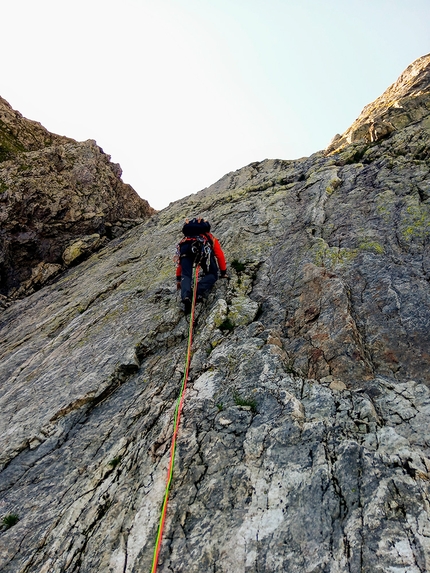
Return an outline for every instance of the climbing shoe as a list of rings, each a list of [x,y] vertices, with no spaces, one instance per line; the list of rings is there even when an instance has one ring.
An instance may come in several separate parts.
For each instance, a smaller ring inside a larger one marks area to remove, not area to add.
[[[183,309],[185,314],[188,315],[191,313],[192,303],[190,299],[190,298],[186,297],[188,298],[183,299],[182,304],[183,302]]]

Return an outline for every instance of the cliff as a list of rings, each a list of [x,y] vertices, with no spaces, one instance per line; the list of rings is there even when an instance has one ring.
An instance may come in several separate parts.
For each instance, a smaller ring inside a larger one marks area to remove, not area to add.
[[[131,187],[122,182],[120,165],[110,163],[110,157],[92,140],[80,142],[50,133],[38,123],[22,117],[20,113],[13,110],[4,99],[0,98],[0,295],[16,298],[34,292],[71,265],[76,264],[105,245],[111,239],[146,219],[155,212]]]
[[[336,138],[337,145],[296,161],[265,160],[229,174],[209,188],[177,202],[126,233],[37,292],[10,305],[0,316],[0,483],[2,516],[16,515],[20,520],[0,534],[0,569],[5,572],[139,573],[150,570],[166,477],[175,406],[184,367],[188,325],[178,303],[172,260],[183,220],[195,214],[208,218],[228,257],[229,280],[219,280],[207,301],[198,305],[190,376],[178,439],[174,477],[158,571],[162,573],[341,572],[424,572],[430,569],[430,391],[430,246],[430,56],[425,56],[389,89],[390,97],[367,107],[358,123],[389,111],[393,128],[383,136],[350,138],[351,130]]]

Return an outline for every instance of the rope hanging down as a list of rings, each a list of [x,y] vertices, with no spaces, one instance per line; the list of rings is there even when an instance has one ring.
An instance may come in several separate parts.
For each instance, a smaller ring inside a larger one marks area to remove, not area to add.
[[[190,317],[187,352],[184,373],[179,396],[177,400],[174,417],[174,428],[171,445],[169,467],[168,467],[166,488],[164,495],[154,551],[152,564],[151,573],[156,573],[158,561],[165,521],[169,493],[173,475],[174,463],[176,448],[176,444],[180,421],[180,417],[183,405],[184,397],[191,359],[191,352],[193,332],[194,314],[196,301],[199,266],[196,265],[193,278],[194,283],[192,305]]]

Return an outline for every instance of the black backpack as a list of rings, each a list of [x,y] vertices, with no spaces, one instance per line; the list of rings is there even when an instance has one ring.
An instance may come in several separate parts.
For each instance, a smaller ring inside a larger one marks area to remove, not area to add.
[[[210,260],[212,252],[212,240],[206,233],[210,233],[210,223],[202,219],[195,218],[190,221],[186,220],[182,230],[184,237],[177,246],[177,255],[176,260],[180,263],[180,259],[185,257],[192,259],[194,263],[199,265],[206,274],[209,270]]]
[[[203,234],[210,232],[211,227],[209,222],[201,218],[194,218],[190,221],[186,220],[182,230],[184,236],[189,237],[197,236]]]

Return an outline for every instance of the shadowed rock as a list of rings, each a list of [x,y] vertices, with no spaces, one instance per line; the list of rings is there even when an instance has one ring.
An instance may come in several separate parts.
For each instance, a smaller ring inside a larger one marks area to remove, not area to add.
[[[68,138],[51,134],[38,123],[26,119],[12,109],[4,99],[0,98],[0,294],[20,297],[37,290],[48,280],[72,264],[78,263],[112,239],[156,212],[132,188],[121,181],[121,167],[117,164],[112,164],[108,155],[92,140],[80,143]],[[97,238],[90,243],[87,239],[89,235]]]

